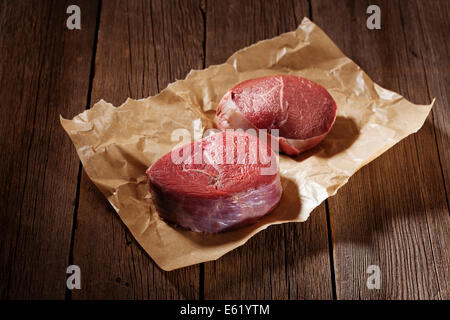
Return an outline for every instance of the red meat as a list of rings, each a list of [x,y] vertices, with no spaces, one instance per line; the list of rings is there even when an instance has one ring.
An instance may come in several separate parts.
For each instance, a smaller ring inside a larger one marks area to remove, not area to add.
[[[168,221],[194,231],[212,233],[233,229],[253,223],[271,211],[280,200],[282,191],[278,163],[275,153],[264,143],[254,136],[243,132],[233,132],[228,130],[207,137],[203,139],[178,148],[167,154],[152,165],[147,171],[147,175],[153,200],[161,217]]]
[[[313,147],[322,141],[331,129],[336,117],[337,105],[329,93],[322,86],[304,78],[288,75],[281,75],[258,78],[245,81],[237,85],[224,95],[216,111],[218,128],[223,130],[228,128],[257,129],[279,130],[279,136],[280,150],[289,155],[295,155]]]

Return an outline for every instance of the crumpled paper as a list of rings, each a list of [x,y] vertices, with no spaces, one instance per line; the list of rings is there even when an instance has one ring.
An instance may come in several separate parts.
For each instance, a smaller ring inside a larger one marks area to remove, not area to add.
[[[260,42],[236,52],[224,64],[211,66],[207,69],[191,71],[184,80],[174,82],[156,96],[140,100],[129,99],[118,108],[102,100],[89,109],[70,120],[61,118],[61,123],[73,142],[87,174],[112,205],[138,242],[162,269],[171,270],[216,259],[246,242],[249,238],[273,224],[305,221],[313,209],[328,197],[335,194],[357,170],[421,127],[433,105],[415,105],[398,94],[383,88],[373,82],[353,61],[346,57],[318,26],[305,17],[297,30]],[[317,147],[296,157],[280,156],[280,172],[282,177],[283,195],[279,206],[271,213],[255,224],[238,230],[212,235],[196,233],[169,225],[160,218],[153,204],[144,171],[159,158],[171,150],[179,141],[170,138],[174,129],[185,128],[194,136],[214,126],[215,109],[223,95],[233,86],[246,79],[279,74],[292,74],[307,78],[324,86],[334,98],[338,106],[338,115],[334,126],[327,138]]]

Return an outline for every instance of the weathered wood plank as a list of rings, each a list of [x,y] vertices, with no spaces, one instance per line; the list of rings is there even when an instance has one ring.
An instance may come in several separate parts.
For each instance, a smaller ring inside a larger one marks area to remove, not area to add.
[[[143,98],[157,93],[174,80],[184,78],[189,70],[195,68],[202,68],[204,59],[202,43],[204,34],[202,15],[199,2],[189,1],[103,1],[102,6],[92,96],[92,104],[102,98],[116,105],[123,103],[127,97]],[[83,172],[80,194],[78,217],[78,225],[75,235],[74,262],[80,266],[83,273],[84,289],[73,293],[73,299],[125,299],[161,299],[199,298],[199,265],[170,272],[162,272],[139,246],[113,210],[85,174]]]
[[[423,188],[423,193],[427,208],[427,219],[433,255],[433,261],[435,265],[441,298],[446,300],[450,299],[450,277],[449,273],[450,259],[450,220],[448,215],[449,209],[450,174],[450,116],[448,83],[450,83],[450,62],[448,37],[450,14],[450,1],[434,0],[428,3],[421,1],[416,1],[416,7],[412,3],[409,7],[402,4],[404,15],[405,29],[413,31],[407,33],[409,46],[418,49],[420,56],[416,58],[422,60],[430,99],[436,98],[436,103],[432,112],[432,118],[428,119],[426,128],[434,131],[416,137],[418,154],[420,159],[423,184],[430,187]],[[433,137],[436,142],[441,173],[438,169],[436,160],[430,163],[429,146]],[[447,213],[445,207],[443,192],[447,200]],[[440,184],[442,178],[445,185]],[[414,48],[410,53],[415,53]]]
[[[218,260],[204,264],[204,298],[212,299],[332,299],[331,272],[330,268],[325,205],[321,205],[306,223],[273,226],[255,236],[248,243]],[[303,17],[308,15],[309,9],[307,1],[213,1],[207,0],[206,7],[207,36],[206,41],[206,65],[222,63],[234,52],[257,41],[275,36],[283,32],[294,30],[298,25]]]
[[[449,226],[448,206],[440,166],[433,125],[431,116],[418,133],[407,138],[356,174],[337,195],[329,200],[336,276],[337,299],[438,299],[448,297],[444,268],[448,268]],[[382,14],[382,30],[367,30],[366,25],[366,8],[372,3],[368,1],[346,1],[337,6],[332,2],[321,0],[312,2],[312,17],[348,55],[365,70],[379,84],[402,94],[416,103],[429,103],[431,99],[427,89],[427,80],[423,64],[424,57],[430,54],[429,49],[421,41],[419,15],[429,15],[425,5],[423,13],[418,13],[415,2],[389,1],[378,1]],[[367,277],[366,270],[369,265],[379,265],[381,269],[381,289],[369,290],[366,285]],[[448,107],[438,101],[434,108],[438,110]],[[441,43],[447,42],[445,38],[436,38]],[[439,74],[446,71],[434,70]]]
[[[94,41],[97,1],[76,1],[82,12],[82,29],[70,31],[66,27],[66,8],[72,3],[68,1],[40,2],[16,1],[0,3],[0,62],[0,106],[2,113],[0,120],[0,143],[1,147],[0,188],[0,299],[64,299],[66,288],[66,269],[68,265],[79,161],[68,138],[59,123],[59,114],[68,115],[75,114],[85,109],[88,93],[90,65]]]
[[[450,2],[443,0],[435,0],[427,2],[416,0],[416,6],[411,3],[410,10],[417,10],[414,27],[419,29],[419,36],[421,47],[423,51],[422,57],[424,64],[429,92],[430,97],[436,97],[437,104],[433,111],[433,122],[443,174],[446,186],[447,199],[449,199],[450,187],[450,128],[448,124],[450,123],[450,104],[448,85],[450,82],[450,44],[448,40],[450,13]],[[411,21],[406,20],[410,25]]]

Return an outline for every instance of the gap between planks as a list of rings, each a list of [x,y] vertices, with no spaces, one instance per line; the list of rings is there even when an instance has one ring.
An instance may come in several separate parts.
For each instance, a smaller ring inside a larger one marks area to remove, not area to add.
[[[94,75],[95,75],[95,65],[97,49],[98,39],[98,35],[100,23],[101,10],[102,6],[102,0],[99,0],[97,10],[96,23],[94,37],[93,49],[93,53],[91,59],[89,79],[88,92],[86,102],[86,106],[85,110],[90,109]],[[82,164],[79,160],[79,168],[78,172],[76,193],[75,204],[73,215],[72,229],[70,247],[68,261],[68,266],[73,265],[74,261],[74,255],[73,257],[75,238],[75,234],[77,226],[77,219],[79,204],[81,182],[82,172]],[[65,300],[72,300],[72,291],[67,288],[65,295]]]

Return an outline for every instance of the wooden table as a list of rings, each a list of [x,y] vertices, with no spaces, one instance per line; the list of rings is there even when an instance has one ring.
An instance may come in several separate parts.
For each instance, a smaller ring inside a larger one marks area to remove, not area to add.
[[[449,39],[450,1],[363,0],[359,1],[297,0],[288,1],[212,0],[159,1],[73,0],[67,1],[3,1],[0,5],[1,144],[0,191],[0,299],[370,299],[450,299],[449,209],[450,173]],[[218,260],[170,272],[160,270],[135,241],[111,207],[83,171],[71,142],[59,124],[59,114],[70,119],[102,98],[118,106],[128,97],[141,98],[156,94],[174,80],[184,78],[189,71],[224,62],[234,51],[258,41],[295,29],[305,15],[325,30],[341,49],[382,86],[400,93],[415,103],[427,104],[436,96],[436,103],[423,128],[362,169],[334,196],[317,208],[307,222],[273,226],[253,237],[248,243]],[[66,290],[66,267],[73,264],[80,266],[82,274],[82,290]],[[381,30],[366,29],[366,9],[372,3],[381,7]],[[73,3],[81,8],[81,30],[68,30],[66,9]],[[379,265],[381,272],[381,288],[370,290],[366,286],[368,265]]]

